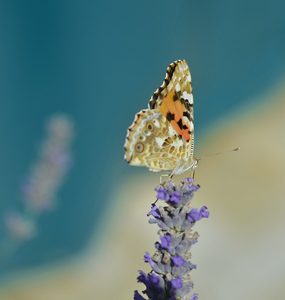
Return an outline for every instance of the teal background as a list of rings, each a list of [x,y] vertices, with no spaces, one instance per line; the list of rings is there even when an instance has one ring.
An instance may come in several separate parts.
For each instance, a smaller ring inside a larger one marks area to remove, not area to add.
[[[119,177],[147,171],[129,168],[123,160],[123,146],[126,130],[137,111],[145,107],[153,91],[161,84],[167,65],[174,60],[184,58],[188,61],[192,74],[194,89],[197,139],[220,118],[247,103],[250,98],[260,95],[285,75],[285,1],[242,0],[198,1],[149,1],[54,1],[8,1],[0,1],[0,156],[0,221],[8,208],[21,208],[20,182],[37,154],[37,146],[43,136],[44,123],[51,114],[64,111],[72,116],[76,125],[76,137],[73,149],[74,155],[74,166],[60,191],[58,205],[55,210],[42,216],[39,221],[39,236],[21,247],[0,270],[2,276],[19,269],[62,259],[83,249],[94,230],[98,237],[104,222],[108,222],[107,207],[112,200],[111,195]],[[2,236],[4,231],[1,223],[0,232]]]

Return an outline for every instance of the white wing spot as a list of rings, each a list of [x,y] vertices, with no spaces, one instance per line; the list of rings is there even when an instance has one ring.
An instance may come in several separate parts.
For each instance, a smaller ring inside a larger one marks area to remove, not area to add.
[[[172,145],[176,147],[176,148],[180,148],[178,147],[183,146],[183,142],[182,139],[175,139],[177,140],[173,141]]]
[[[162,146],[164,142],[164,139],[159,137],[156,137],[155,140],[159,147],[163,147]]]
[[[191,98],[190,96],[192,96],[188,93],[184,91],[182,94],[182,96],[184,99],[189,101],[190,104]],[[192,99],[192,104],[193,102],[193,97]]]
[[[169,130],[168,131],[170,137],[171,135],[171,137],[176,135],[177,134],[175,130],[172,126],[169,126]]]
[[[193,99],[193,95],[191,93],[189,96],[189,100],[188,100],[191,105],[193,105],[193,101],[194,103]]]

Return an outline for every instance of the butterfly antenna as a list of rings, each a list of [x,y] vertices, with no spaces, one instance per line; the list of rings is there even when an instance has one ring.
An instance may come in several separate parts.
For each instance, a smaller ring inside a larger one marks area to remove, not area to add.
[[[235,152],[240,150],[240,147],[236,147],[236,148],[226,151],[214,153],[213,154],[209,154],[199,158],[195,158],[199,161],[205,158],[209,158],[211,157],[220,155],[232,152]]]

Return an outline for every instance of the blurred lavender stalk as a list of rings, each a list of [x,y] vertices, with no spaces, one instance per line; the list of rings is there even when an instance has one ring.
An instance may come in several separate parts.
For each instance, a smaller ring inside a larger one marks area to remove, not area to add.
[[[66,175],[71,166],[71,144],[73,137],[73,123],[66,115],[57,115],[50,118],[47,125],[47,136],[40,147],[39,159],[32,167],[29,175],[26,179],[22,187],[23,194],[27,208],[32,211],[39,214],[53,207],[59,187],[61,186]]]
[[[192,178],[185,178],[178,187],[171,181],[165,183],[156,188],[157,199],[164,201],[164,206],[158,206],[154,203],[149,214],[150,218],[149,223],[158,225],[159,229],[158,233],[160,241],[155,243],[156,252],[151,256],[147,251],[143,259],[151,266],[151,271],[147,274],[140,270],[137,280],[145,285],[145,289],[142,293],[148,298],[143,297],[138,291],[135,291],[134,300],[198,300],[198,294],[194,293],[190,296],[193,289],[190,272],[197,267],[190,262],[191,256],[190,249],[192,245],[196,243],[198,239],[198,233],[192,229],[196,222],[203,218],[209,218],[209,211],[205,205],[199,209],[192,207],[191,202],[193,195],[200,187],[194,184]]]
[[[47,134],[40,147],[38,160],[32,165],[29,173],[22,186],[23,206],[22,211],[10,211],[6,213],[4,220],[7,235],[6,240],[1,244],[6,246],[6,249],[12,250],[12,246],[18,245],[34,237],[37,232],[37,220],[40,215],[54,207],[58,191],[64,180],[71,166],[71,145],[74,134],[74,128],[72,120],[66,115],[59,114],[51,117],[48,121],[46,126]]]

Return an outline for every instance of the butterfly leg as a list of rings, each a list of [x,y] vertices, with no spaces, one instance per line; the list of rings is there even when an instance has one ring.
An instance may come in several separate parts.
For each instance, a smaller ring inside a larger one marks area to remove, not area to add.
[[[199,159],[196,159],[195,157],[195,163],[193,164],[192,173],[192,177],[194,181],[196,169],[198,165]]]
[[[171,174],[164,174],[160,175],[160,183],[161,185],[165,183],[167,181],[172,178]],[[163,179],[166,178],[166,180]]]
[[[196,169],[194,168],[192,172],[192,175],[193,181],[195,177],[195,173]]]

